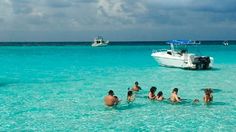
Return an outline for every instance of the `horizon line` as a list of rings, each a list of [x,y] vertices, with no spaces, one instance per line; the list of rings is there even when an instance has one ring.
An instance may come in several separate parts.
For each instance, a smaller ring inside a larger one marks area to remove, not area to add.
[[[78,42],[83,43],[94,42],[92,41],[0,41],[0,43],[53,43],[58,42],[56,43],[61,43],[65,42],[72,43]],[[117,41],[119,40],[116,40],[112,41],[108,41],[113,43],[114,41],[115,43],[118,42],[165,42],[170,40],[121,40]],[[231,39],[233,40],[216,40],[210,39],[208,40],[192,40],[195,41],[236,41],[236,38],[235,40]],[[178,40],[180,39],[175,39]],[[188,39],[191,40],[193,39]],[[186,40],[188,40],[187,38]]]

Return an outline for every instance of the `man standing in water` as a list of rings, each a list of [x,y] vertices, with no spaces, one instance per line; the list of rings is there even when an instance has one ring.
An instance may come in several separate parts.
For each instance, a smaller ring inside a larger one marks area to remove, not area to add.
[[[117,99],[115,98],[113,90],[109,90],[108,94],[106,97],[105,95],[104,102],[107,106],[112,106],[116,104],[117,104]]]

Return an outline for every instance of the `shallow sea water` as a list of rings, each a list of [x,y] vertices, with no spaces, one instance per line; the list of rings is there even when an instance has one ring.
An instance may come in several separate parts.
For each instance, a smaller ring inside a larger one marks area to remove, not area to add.
[[[209,55],[215,58],[214,69],[205,71],[197,71],[172,68],[160,67],[150,55],[153,49],[169,48],[165,46],[155,45],[139,46],[110,46],[103,48],[93,48],[89,46],[8,46],[0,47],[0,56],[1,60],[0,64],[0,131],[7,131],[11,130],[16,131],[22,130],[29,131],[51,131],[55,130],[72,131],[113,131],[169,131],[173,130],[198,131],[236,131],[236,89],[236,45],[225,46],[217,45],[206,45],[198,46],[197,52],[205,55]],[[186,100],[179,104],[172,104],[167,101],[160,102],[147,100],[147,95],[151,86],[156,86],[158,91],[162,91],[167,99],[174,87],[179,88],[179,95]],[[122,101],[117,107],[111,108],[104,106],[103,101],[104,97],[111,88]],[[132,86],[135,81],[138,81],[143,90],[136,94],[136,98],[133,103],[127,104],[126,99],[127,89]],[[209,105],[204,105],[202,98],[204,94],[203,89],[207,87],[214,88],[214,102]],[[199,104],[193,104],[192,100],[196,98],[200,99]]]

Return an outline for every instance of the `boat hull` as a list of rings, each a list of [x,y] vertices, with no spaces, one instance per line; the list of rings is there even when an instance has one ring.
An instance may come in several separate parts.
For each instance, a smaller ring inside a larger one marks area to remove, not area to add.
[[[180,68],[184,67],[184,61],[180,59],[173,59],[161,57],[154,57],[154,58],[161,66],[176,67],[182,67]]]
[[[95,47],[104,47],[108,45],[108,43],[104,43],[96,44],[98,43],[94,43],[90,46]]]
[[[211,57],[209,57],[209,62],[206,62],[206,63],[202,61],[198,63],[193,63],[193,62],[190,56],[197,57],[192,54],[185,54],[181,56],[182,55],[171,56],[173,55],[166,54],[166,52],[155,52],[157,53],[152,53],[152,55],[151,55],[158,63],[158,64],[162,66],[173,67],[187,69],[200,70],[207,69],[211,69],[213,64],[213,58]],[[202,58],[204,58],[203,56]],[[205,58],[207,58],[206,56]]]

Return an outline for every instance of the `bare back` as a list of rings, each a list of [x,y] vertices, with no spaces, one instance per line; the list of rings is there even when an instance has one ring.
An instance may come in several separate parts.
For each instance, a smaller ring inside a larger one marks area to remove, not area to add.
[[[135,91],[139,91],[141,88],[140,87],[135,85],[136,86],[133,86],[132,90]]]
[[[170,99],[172,102],[179,102],[180,101],[176,93],[172,93]]]
[[[213,96],[209,95],[205,95],[203,98],[204,102],[209,103],[207,102],[213,101]]]
[[[116,102],[114,96],[109,95],[104,98],[104,103],[108,106],[113,106],[115,103]]]

